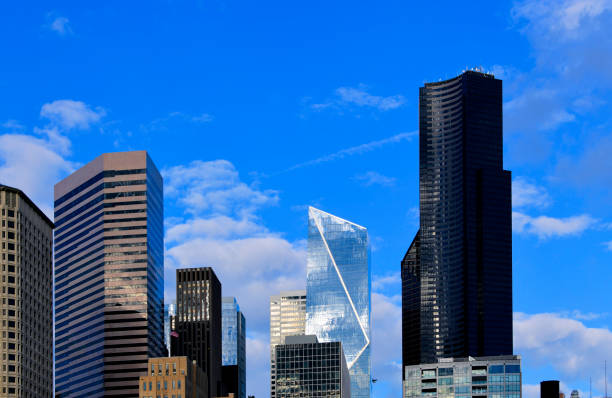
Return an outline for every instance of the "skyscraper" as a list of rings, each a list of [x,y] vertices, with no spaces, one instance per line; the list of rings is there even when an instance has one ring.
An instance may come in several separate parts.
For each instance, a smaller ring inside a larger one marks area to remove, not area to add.
[[[432,363],[441,357],[512,355],[512,247],[511,224],[511,173],[503,169],[502,108],[502,82],[490,74],[468,71],[455,78],[445,81],[425,84],[420,90],[420,227],[402,263],[403,335],[403,365]]]
[[[52,322],[52,241],[53,224],[43,212],[20,190],[0,184],[0,258],[2,281],[1,291],[2,319],[0,330],[1,341],[0,350],[3,364],[0,376],[2,388],[0,392],[1,396],[22,397],[51,397],[53,393]]]
[[[235,297],[222,297],[222,363],[223,383],[226,390],[223,395],[227,395],[232,392],[236,398],[246,398],[246,325],[244,316],[240,309]]]
[[[371,369],[370,352],[371,277],[370,270],[369,242],[366,228],[317,209],[309,207],[307,264],[306,334],[316,335],[321,342],[341,342],[346,358],[351,379],[351,397],[366,398],[370,396]]]
[[[286,336],[304,335],[305,331],[306,307],[306,290],[296,290],[294,291],[283,291],[279,295],[271,296],[270,301],[270,343],[271,373],[270,377],[271,381],[271,398],[275,398],[275,383],[276,377],[275,372],[276,368],[275,361],[275,348],[277,344],[284,344]]]
[[[138,377],[147,370],[147,358],[164,355],[163,272],[163,185],[161,176],[151,159],[145,151],[103,154],[55,185],[55,315],[56,397],[94,397],[107,396],[138,397]]]
[[[219,397],[222,390],[221,380],[222,346],[221,328],[222,324],[221,301],[221,284],[210,266],[197,268],[177,269],[176,274],[176,314],[174,322],[174,332],[178,335],[172,339],[171,356],[185,356],[196,361],[197,365],[205,372],[208,379],[208,397]]]

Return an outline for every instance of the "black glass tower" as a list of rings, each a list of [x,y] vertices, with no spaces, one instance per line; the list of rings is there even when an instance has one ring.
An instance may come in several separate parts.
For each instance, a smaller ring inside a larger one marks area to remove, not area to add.
[[[200,368],[205,372],[208,379],[208,397],[219,397],[222,390],[221,382],[222,348],[222,333],[221,284],[212,269],[208,267],[197,268],[179,269],[176,272],[177,289],[176,294],[176,314],[173,324],[174,337],[171,341],[171,355],[176,356],[186,356],[195,361]]]
[[[512,354],[512,247],[511,224],[511,173],[503,169],[502,82],[491,75],[473,71],[468,71],[455,78],[445,81],[425,84],[420,90],[420,227],[402,262],[403,366],[434,362],[441,357],[491,356]]]

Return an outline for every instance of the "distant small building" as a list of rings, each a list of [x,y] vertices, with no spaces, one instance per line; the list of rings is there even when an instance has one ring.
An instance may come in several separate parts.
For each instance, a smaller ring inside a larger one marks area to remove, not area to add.
[[[331,342],[319,343],[316,336],[312,335],[305,336],[289,336],[285,338],[285,343],[275,346],[276,366],[276,383],[275,389],[277,398],[299,398],[322,397],[351,398],[351,383],[348,369],[341,342]]]
[[[577,390],[573,390],[571,393],[570,398],[580,398],[579,392]]]
[[[206,374],[198,367],[196,361],[189,361],[187,357],[184,356],[180,357],[172,357],[150,358],[148,361],[148,370],[146,376],[140,376],[139,385],[139,398],[156,398],[161,396],[165,397],[172,396],[178,398],[211,398],[208,396],[207,379]]]

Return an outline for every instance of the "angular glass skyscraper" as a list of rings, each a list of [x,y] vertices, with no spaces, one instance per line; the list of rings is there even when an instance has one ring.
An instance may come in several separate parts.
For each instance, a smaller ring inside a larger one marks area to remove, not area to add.
[[[234,393],[236,398],[246,398],[246,325],[244,316],[240,309],[235,297],[222,297],[222,364],[223,382],[228,393]]]
[[[468,70],[458,77],[445,81],[425,84],[420,91],[420,228],[402,262],[403,366],[434,362],[441,357],[474,357],[511,355],[513,350],[512,333],[512,246],[511,223],[511,173],[503,169],[502,82],[492,75]]]
[[[306,333],[316,335],[321,342],[341,342],[348,365],[351,382],[351,397],[370,398],[371,369],[370,350],[371,284],[369,242],[366,228],[312,207],[309,207],[307,262]]]
[[[55,239],[54,243],[55,269],[55,379],[56,397],[96,397],[107,396],[138,397],[138,377],[147,371],[148,358],[165,355],[163,300],[163,184],[161,175],[145,151],[103,154],[55,185]]]

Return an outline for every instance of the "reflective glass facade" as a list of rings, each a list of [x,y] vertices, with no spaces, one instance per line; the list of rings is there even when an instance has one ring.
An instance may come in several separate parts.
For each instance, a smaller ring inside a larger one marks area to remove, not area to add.
[[[322,397],[337,398],[351,398],[351,385],[345,358],[343,354],[342,344],[338,342],[318,343],[315,338],[313,342],[305,342],[284,344],[275,346],[275,352],[277,359],[277,398],[318,398]],[[311,336],[299,336],[303,338]]]
[[[237,398],[246,398],[246,327],[244,315],[240,310],[237,300],[233,297],[222,297],[222,366],[237,366],[238,374],[237,381],[234,383],[233,377],[231,378],[234,385],[228,386],[228,381],[224,379],[224,383],[229,392],[233,392]]]
[[[145,151],[103,154],[55,185],[55,309],[55,375],[56,397],[90,397],[111,396],[138,397],[138,377],[147,370],[147,358],[165,355],[163,301],[163,184],[161,175]]]
[[[512,247],[511,224],[511,173],[503,169],[502,82],[491,75],[469,71],[453,79],[427,84],[420,89],[420,228],[402,262],[403,334],[403,365],[434,362],[441,357],[512,355]]]
[[[521,368],[521,361],[519,356],[502,356],[498,357],[483,357],[459,359],[441,359],[438,363],[408,366],[404,368],[403,398],[425,397],[448,398],[471,398],[475,397],[502,398],[521,398],[522,393]]]
[[[368,235],[366,228],[317,209],[309,207],[307,264],[306,334],[316,335],[321,342],[341,341],[347,362],[351,380],[351,397],[365,398],[370,396],[371,367],[370,354],[371,279]]]

